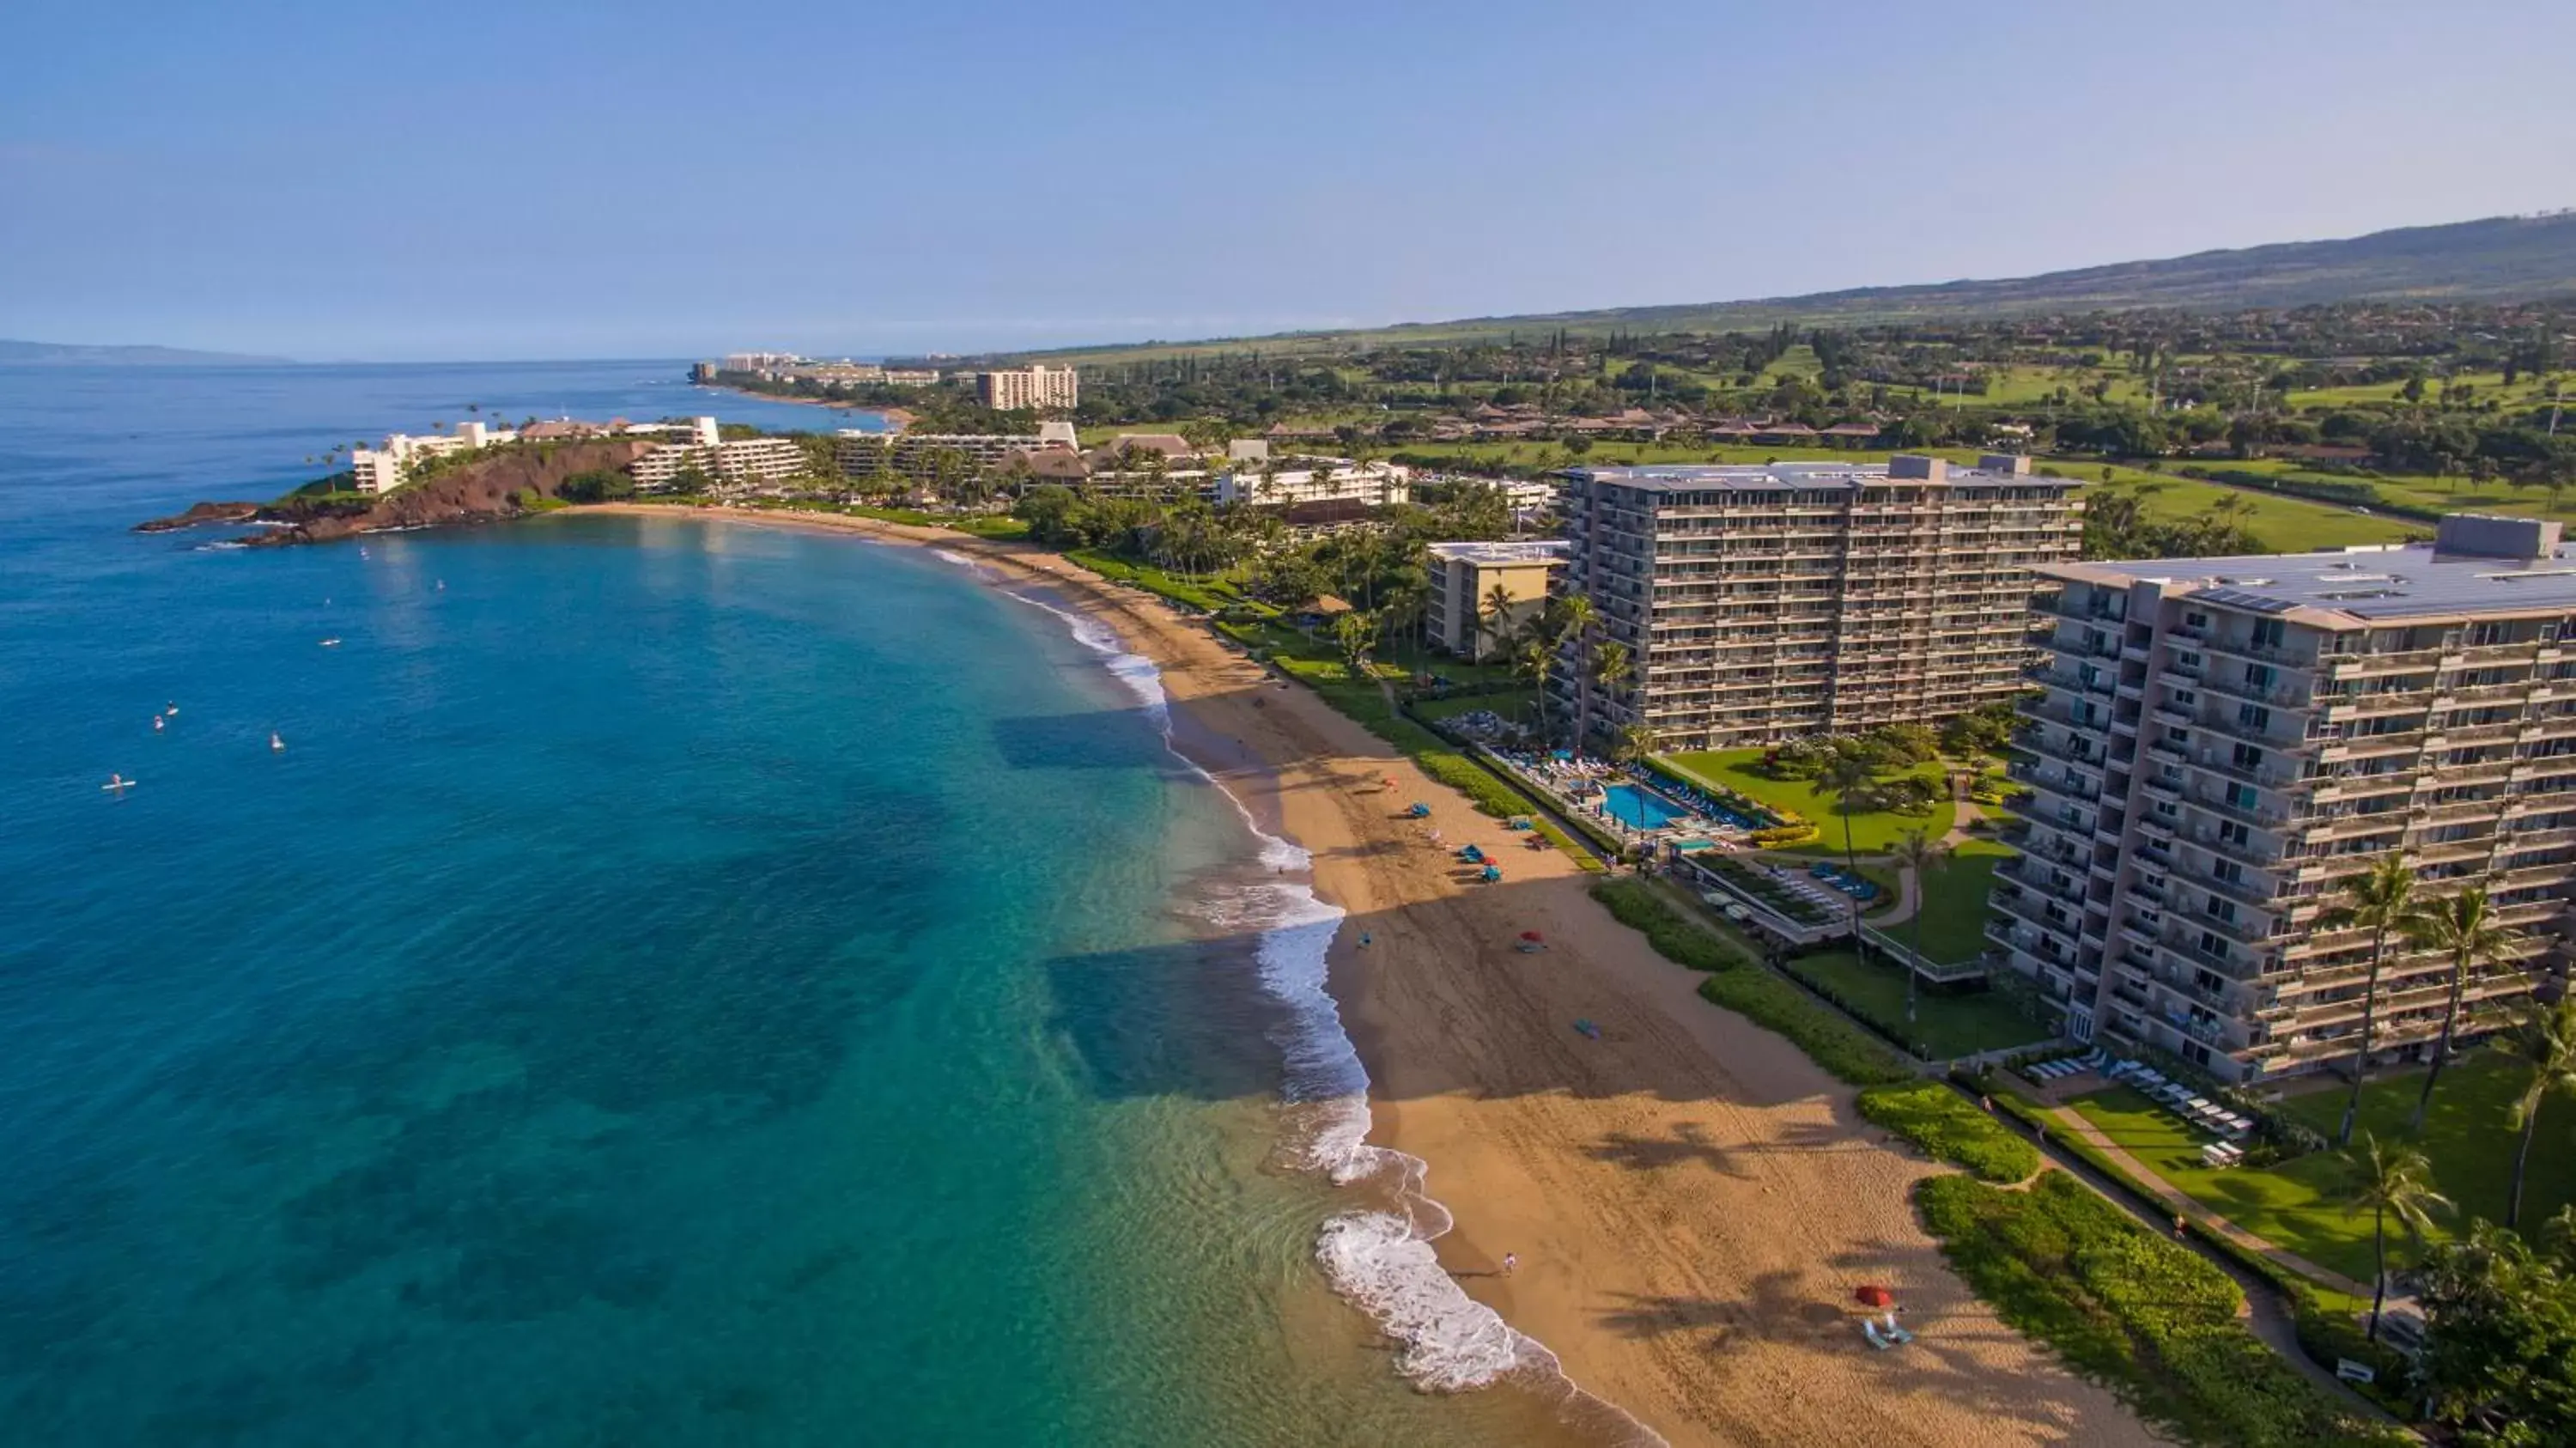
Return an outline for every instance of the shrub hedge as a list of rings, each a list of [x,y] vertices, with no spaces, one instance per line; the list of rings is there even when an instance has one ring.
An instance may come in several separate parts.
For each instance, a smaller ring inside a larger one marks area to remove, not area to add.
[[[2187,1224],[2189,1236],[2280,1291],[2293,1317],[2297,1340],[2312,1362],[2332,1370],[2345,1357],[2374,1367],[2377,1381],[2352,1387],[2404,1421],[2416,1418],[2418,1405],[2406,1389],[2412,1370],[2403,1356],[2385,1345],[2369,1343],[2346,1297],[2320,1289],[2315,1283],[2195,1220]],[[2159,1217],[2172,1210],[2167,1202],[2090,1143],[1998,1081],[1962,1074],[1970,1088],[1988,1092],[1999,1108],[2036,1128],[2050,1128],[2052,1141],[2084,1163],[2099,1176]]]
[[[1667,958],[1696,971],[1715,972],[1750,965],[1750,958],[1732,944],[1693,924],[1642,879],[1627,876],[1598,882],[1590,893],[1622,923],[1646,935],[1651,945]]]
[[[1699,994],[1714,1003],[1744,1015],[1792,1041],[1829,1073],[1848,1083],[1865,1087],[1917,1079],[1904,1060],[1875,1038],[1780,975],[1762,967],[1749,965],[1712,974],[1700,984]]]
[[[1916,1188],[1917,1205],[1948,1260],[2008,1325],[2051,1342],[2073,1365],[2113,1386],[2144,1416],[2171,1428],[2187,1441],[2240,1448],[2368,1448],[2407,1443],[2408,1437],[2347,1409],[2257,1340],[2237,1319],[2242,1293],[2226,1275],[2187,1249],[2161,1238],[2063,1172],[2048,1172],[2026,1191],[2007,1191],[1964,1177],[1930,1177]]]
[[[1874,1087],[1860,1092],[1856,1102],[1863,1117],[1909,1140],[1935,1158],[1961,1166],[1983,1180],[2008,1184],[2026,1180],[2040,1168],[2041,1159],[2036,1147],[1964,1099],[1957,1091],[1937,1081],[1917,1081],[1906,1084]]]

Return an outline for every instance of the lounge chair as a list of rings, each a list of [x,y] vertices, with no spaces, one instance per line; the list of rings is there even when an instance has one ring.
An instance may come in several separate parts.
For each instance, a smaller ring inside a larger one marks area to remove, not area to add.
[[[1880,1331],[1874,1319],[1865,1318],[1862,1325],[1865,1336],[1874,1349],[1884,1350],[1897,1346],[1896,1341],[1883,1335]]]

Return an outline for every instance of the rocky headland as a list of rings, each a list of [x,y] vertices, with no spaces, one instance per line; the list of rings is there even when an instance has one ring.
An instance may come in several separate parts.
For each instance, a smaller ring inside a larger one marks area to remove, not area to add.
[[[496,521],[539,510],[562,497],[563,483],[576,476],[602,472],[626,472],[654,443],[643,440],[598,440],[513,448],[451,467],[428,479],[370,499],[299,492],[270,503],[201,502],[180,513],[136,524],[137,532],[161,532],[206,525],[275,524],[245,540],[251,546],[282,546],[329,541],[368,532]]]

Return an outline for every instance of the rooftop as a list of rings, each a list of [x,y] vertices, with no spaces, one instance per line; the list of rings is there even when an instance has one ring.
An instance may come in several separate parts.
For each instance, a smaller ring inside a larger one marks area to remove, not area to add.
[[[1889,480],[1892,464],[1828,460],[1795,460],[1755,464],[1682,464],[1615,467],[1580,467],[1564,470],[1567,476],[1660,492],[1852,489]],[[1923,472],[1896,472],[1898,481],[1941,482],[1952,485],[2003,484],[2052,486],[2072,489],[2080,486],[2078,480],[2046,477],[2009,468],[2021,460],[1988,459],[1978,468],[1932,460],[1928,478]],[[1925,459],[1901,460],[1920,465]]]
[[[1426,548],[1436,557],[1466,562],[1483,566],[1554,561],[1562,558],[1570,547],[1564,540],[1542,540],[1451,542],[1431,542]]]
[[[2048,575],[2122,587],[2144,582],[2160,583],[2168,596],[2188,595],[2224,607],[2333,628],[2404,620],[2576,610],[2576,552],[2551,536],[2545,550],[2532,557],[2440,550],[2435,543],[2364,546],[2297,554],[2057,564],[2042,568]]]

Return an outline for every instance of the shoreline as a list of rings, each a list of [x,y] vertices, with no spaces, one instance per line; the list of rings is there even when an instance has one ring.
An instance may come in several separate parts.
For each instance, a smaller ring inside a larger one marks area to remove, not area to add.
[[[1449,846],[1509,843],[1500,827],[1317,696],[1230,648],[1196,620],[1036,547],[869,519],[650,504],[613,504],[565,510],[841,532],[951,552],[1005,585],[1038,585],[1104,627],[1158,671],[1174,722],[1173,746],[1232,796],[1259,832],[1276,832],[1309,855],[1315,896],[1340,911],[1321,980],[1370,1084],[1355,1152],[1381,1148],[1413,1161],[1406,1200],[1436,1201],[1450,1228],[1428,1244],[1447,1283],[1545,1351],[1577,1393],[1559,1422],[1595,1442],[1624,1435],[1609,1419],[1641,1424],[1674,1445],[1894,1443],[1948,1446],[2159,1442],[2105,1389],[2080,1381],[1969,1295],[1912,1216],[1911,1185],[1938,1170],[1857,1118],[1851,1095],[1786,1041],[1697,997],[1697,976],[1664,960],[1587,896],[1588,881],[1560,852],[1505,851],[1506,885],[1480,886],[1454,878]],[[1894,1284],[1924,1345],[1901,1355],[1876,1355],[1860,1341],[1852,1292],[1863,1282]],[[1429,800],[1444,846],[1400,806]],[[1514,943],[1529,928],[1545,934],[1548,950],[1524,955]],[[1597,1023],[1597,1039],[1570,1029],[1576,1018]]]

